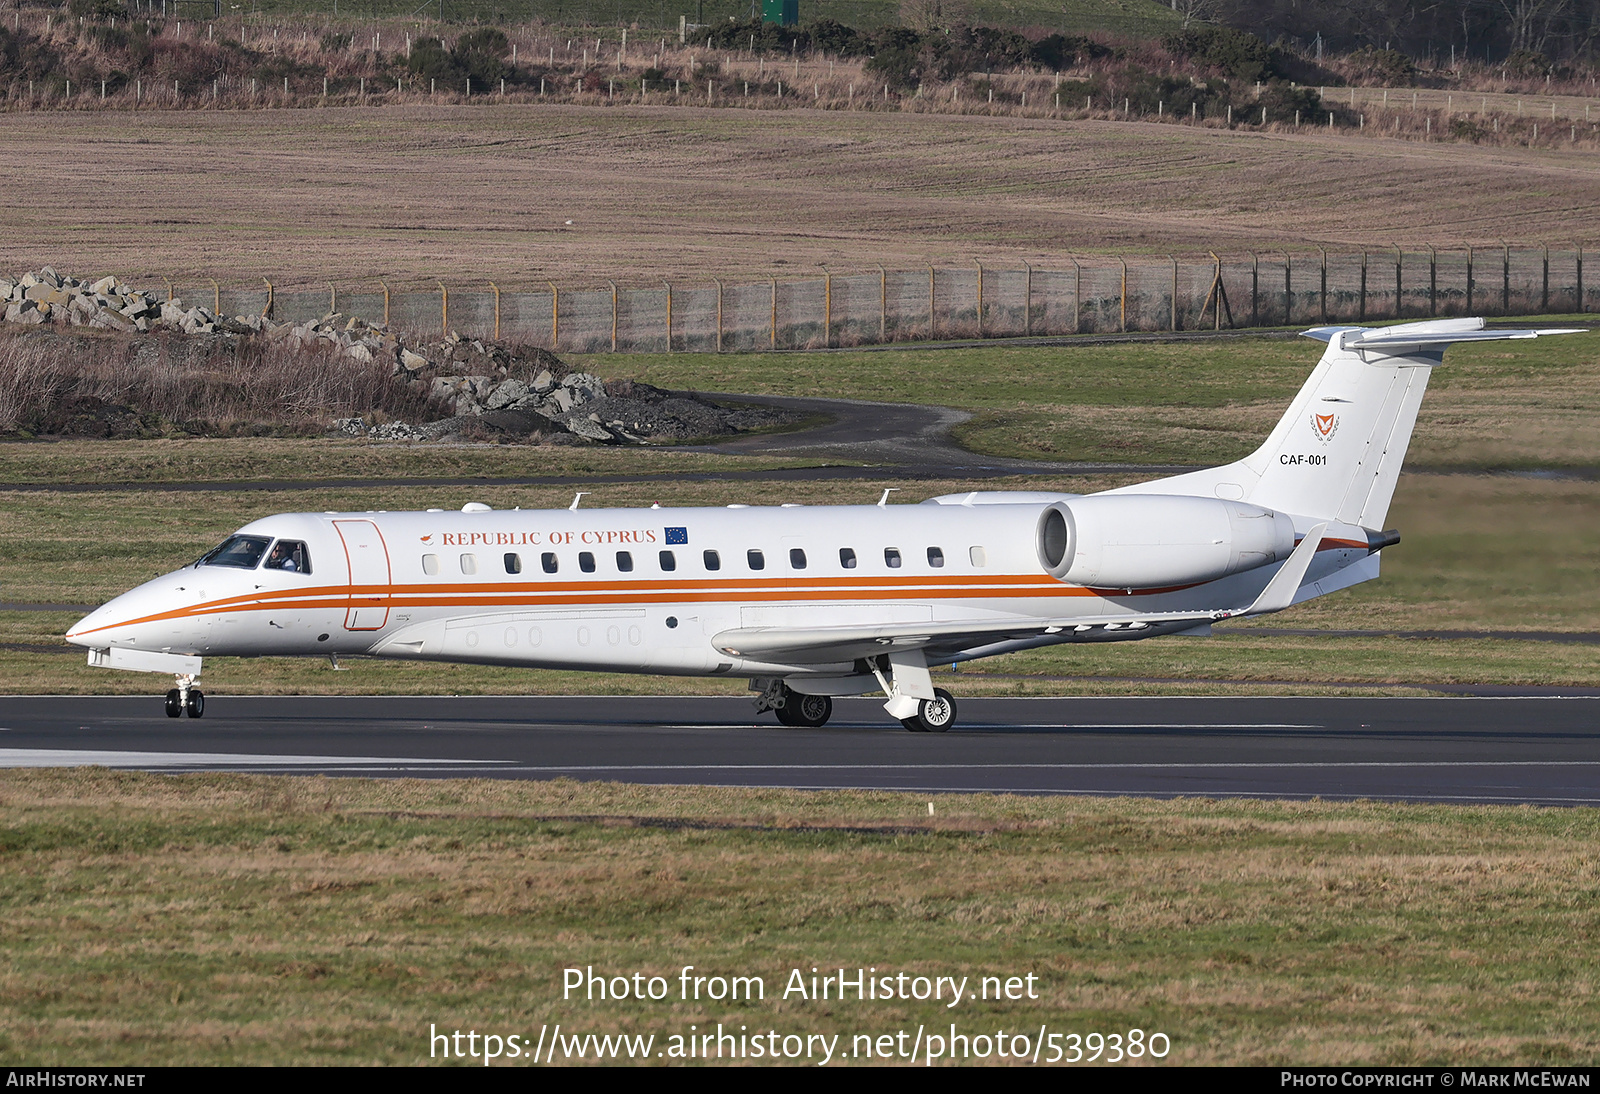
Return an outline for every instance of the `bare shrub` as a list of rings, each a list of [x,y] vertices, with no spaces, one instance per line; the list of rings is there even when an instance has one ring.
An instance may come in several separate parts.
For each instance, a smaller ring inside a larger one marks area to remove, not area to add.
[[[253,425],[302,431],[326,429],[333,418],[378,413],[403,420],[433,416],[426,396],[394,378],[387,362],[361,363],[322,344],[304,346],[256,337],[236,339],[174,336],[106,337],[33,331],[0,334],[0,431],[30,430],[51,432],[64,415],[81,412],[85,404],[124,408],[183,426],[190,431],[226,432]]]

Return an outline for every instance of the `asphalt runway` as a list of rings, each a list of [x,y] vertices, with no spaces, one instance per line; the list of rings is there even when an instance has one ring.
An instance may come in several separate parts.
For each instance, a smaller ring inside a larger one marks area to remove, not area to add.
[[[576,778],[644,783],[806,788],[870,788],[930,792],[1375,799],[1463,803],[1600,804],[1600,698],[1189,698],[959,699],[960,725],[947,735],[911,734],[889,721],[874,699],[839,700],[833,722],[819,730],[782,729],[742,698],[616,697],[210,697],[202,720],[165,718],[159,696],[142,697],[9,697],[0,704],[0,767],[95,765],[165,772],[216,770],[382,777]]]

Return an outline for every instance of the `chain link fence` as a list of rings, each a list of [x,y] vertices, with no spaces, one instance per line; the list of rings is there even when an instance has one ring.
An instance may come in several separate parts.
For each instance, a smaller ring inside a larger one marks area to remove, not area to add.
[[[1584,282],[1584,251],[1502,246],[1442,251],[1278,252],[1241,257],[1089,258],[1054,267],[929,267],[918,270],[825,271],[809,278],[771,279],[763,283],[665,282],[643,287],[565,288],[558,285],[531,292],[465,285],[442,285],[432,291],[318,291],[178,286],[189,303],[217,303],[226,314],[269,313],[281,322],[317,319],[334,312],[425,334],[451,332],[573,352],[750,352],[937,340],[1348,323],[1472,315],[1495,316],[1592,311],[1596,291]]]

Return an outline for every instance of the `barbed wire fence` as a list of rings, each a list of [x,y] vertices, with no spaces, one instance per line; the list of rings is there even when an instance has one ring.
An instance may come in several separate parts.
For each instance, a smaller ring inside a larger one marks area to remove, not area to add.
[[[385,282],[286,291],[270,283],[237,289],[211,282],[173,287],[189,303],[213,304],[222,314],[268,314],[277,321],[307,321],[336,313],[411,331],[530,344],[568,352],[738,352],[821,349],[875,344],[1145,331],[1173,331],[1375,322],[1472,315],[1497,316],[1587,312],[1595,309],[1595,289],[1585,282],[1584,250],[1501,245],[1486,247],[1258,253],[1245,256],[1088,257],[1050,266],[931,266],[920,269],[820,270],[814,276],[736,283],[714,278],[640,286],[564,287],[550,280],[529,292],[490,283],[439,283],[433,291],[391,291]]]

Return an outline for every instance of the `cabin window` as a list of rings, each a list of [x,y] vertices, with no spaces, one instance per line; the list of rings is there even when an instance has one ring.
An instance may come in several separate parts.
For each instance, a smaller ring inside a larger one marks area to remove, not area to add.
[[[308,547],[304,542],[279,539],[273,547],[263,564],[262,568],[309,574],[311,570]]]
[[[764,555],[761,550],[753,549],[747,550],[747,561],[748,567],[752,570],[763,570],[765,565]]]
[[[231,537],[202,557],[198,564],[249,569],[256,568],[271,541],[271,537],[236,535]]]
[[[789,556],[791,568],[796,569],[805,569],[807,565],[807,560],[804,550],[799,548],[791,548],[789,552]]]
[[[675,571],[676,567],[675,553],[670,550],[663,550],[659,552],[659,559],[660,569],[665,572]]]
[[[541,566],[544,572],[548,574],[554,574],[558,572],[559,567],[558,558],[556,554],[552,552],[544,552],[541,556]]]
[[[927,550],[927,559],[930,566],[936,568],[942,568],[945,564],[945,558],[942,549],[938,547],[929,547]]]
[[[596,563],[594,554],[590,552],[580,552],[578,558],[580,570],[585,573],[594,573],[596,569]]]
[[[845,569],[854,569],[857,565],[857,559],[856,552],[851,548],[846,547],[839,550],[840,566]]]
[[[626,551],[618,551],[616,554],[616,564],[619,572],[632,572],[634,568],[634,561],[630,552]]]
[[[422,557],[422,566],[424,574],[430,576],[437,575],[440,571],[440,563],[439,556],[435,554],[424,554]]]
[[[719,571],[721,565],[719,552],[715,550],[705,550],[703,553],[703,561],[705,569],[709,571]]]
[[[522,561],[519,554],[515,553],[506,553],[503,557],[505,572],[513,575],[522,573]]]
[[[982,546],[973,546],[969,548],[969,557],[972,565],[976,567],[983,567],[987,565],[986,549]]]
[[[475,554],[465,553],[459,556],[459,562],[461,573],[465,575],[475,575],[478,571],[477,560]]]
[[[900,551],[896,548],[884,548],[884,558],[886,566],[890,568],[899,568],[903,565]]]

